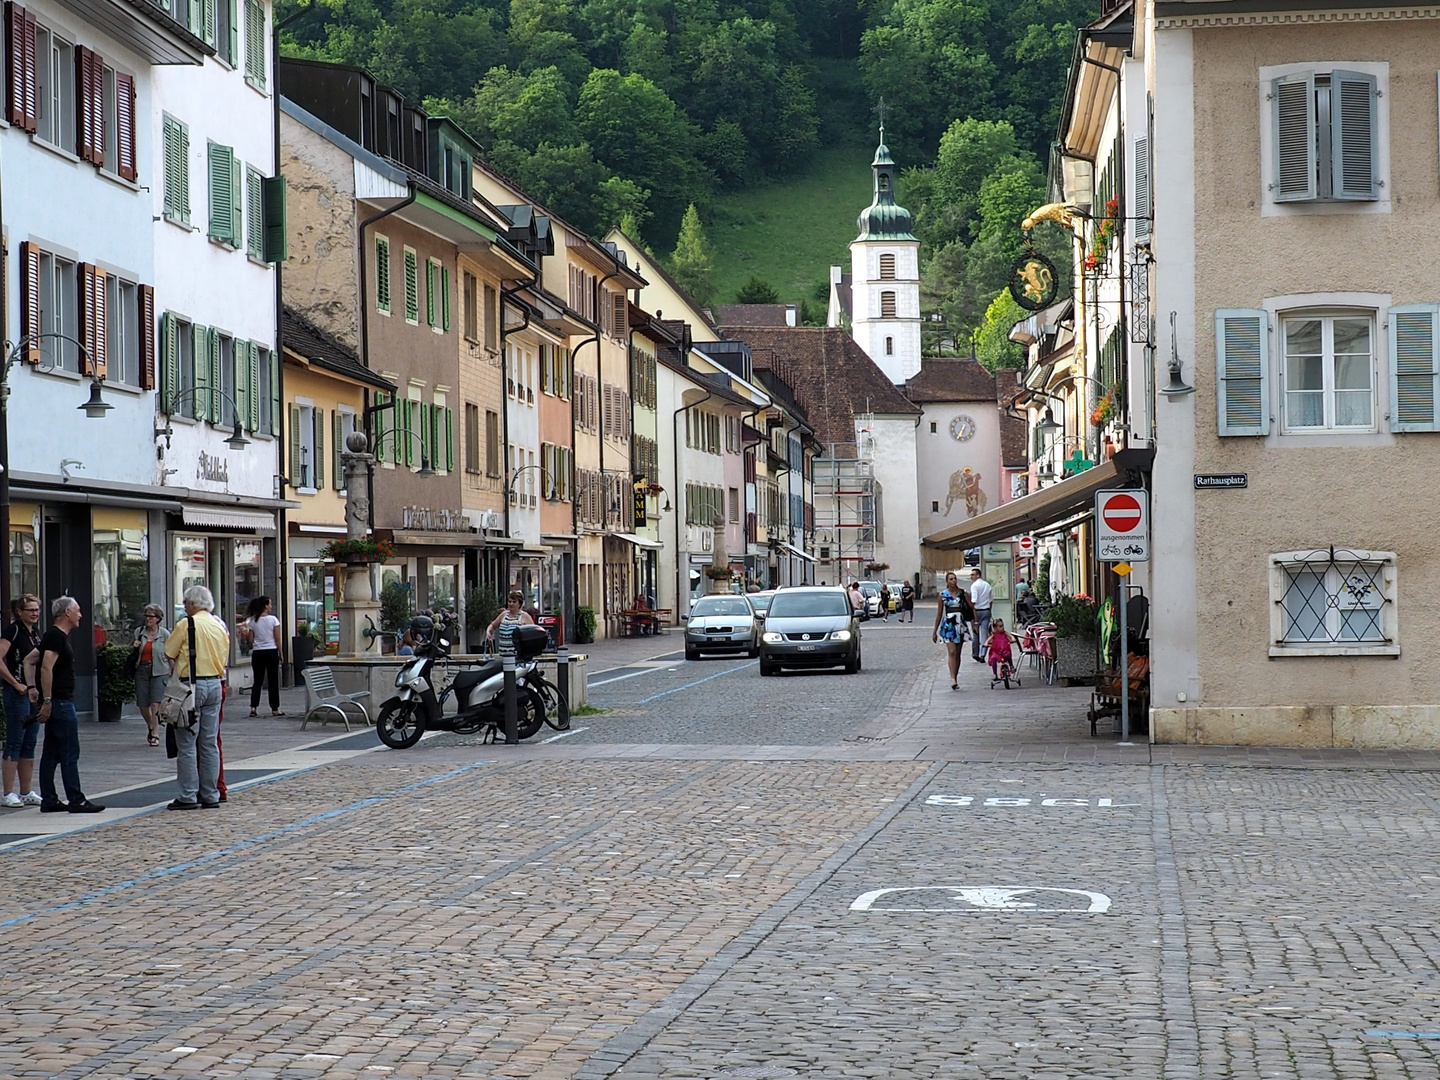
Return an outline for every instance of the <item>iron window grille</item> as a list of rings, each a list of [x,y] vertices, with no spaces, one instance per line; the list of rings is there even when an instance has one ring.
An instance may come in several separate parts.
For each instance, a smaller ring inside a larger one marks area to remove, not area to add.
[[[1272,643],[1271,656],[1306,653],[1397,655],[1395,554],[1333,547],[1271,555]]]

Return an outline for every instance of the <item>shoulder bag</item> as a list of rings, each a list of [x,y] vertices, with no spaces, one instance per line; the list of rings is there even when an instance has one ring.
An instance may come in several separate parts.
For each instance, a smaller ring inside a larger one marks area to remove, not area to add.
[[[190,678],[188,682],[178,674],[173,675],[167,684],[161,703],[160,717],[163,722],[179,730],[192,730],[197,723],[196,700],[196,632],[193,616],[187,616],[188,638],[188,654]]]

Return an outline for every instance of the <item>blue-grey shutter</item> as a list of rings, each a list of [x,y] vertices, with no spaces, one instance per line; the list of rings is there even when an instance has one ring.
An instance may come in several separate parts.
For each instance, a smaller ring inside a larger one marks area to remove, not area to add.
[[[193,325],[192,330],[191,366],[192,370],[192,391],[188,410],[184,413],[193,419],[202,420],[208,418],[210,376],[209,331],[204,325]]]
[[[1316,154],[1315,95],[1313,72],[1304,72],[1273,79],[1271,97],[1274,126],[1275,179],[1271,189],[1276,202],[1315,200],[1318,196]]]
[[[1153,210],[1151,194],[1152,190],[1151,184],[1150,141],[1148,137],[1143,136],[1135,140],[1134,151],[1134,240],[1144,240],[1150,236]]]
[[[1440,304],[1416,304],[1391,307],[1388,314],[1391,363],[1391,430],[1401,432],[1440,431],[1437,419],[1437,404],[1440,400],[1440,373],[1437,369],[1437,360],[1440,356]]]
[[[1378,198],[1377,83],[1375,76],[1335,69],[1331,76],[1331,161],[1333,198],[1340,200],[1374,200]]]
[[[1270,431],[1268,384],[1268,316],[1263,310],[1235,309],[1218,309],[1215,318],[1217,372],[1217,428],[1220,436],[1264,436]]]

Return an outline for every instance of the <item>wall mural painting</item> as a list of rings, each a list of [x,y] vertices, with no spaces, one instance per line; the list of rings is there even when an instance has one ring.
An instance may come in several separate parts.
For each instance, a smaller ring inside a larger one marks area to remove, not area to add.
[[[951,475],[949,481],[949,488],[945,505],[945,516],[949,516],[955,503],[963,501],[966,511],[967,518],[973,518],[985,511],[988,500],[986,495],[981,489],[982,475],[969,466],[965,466]]]

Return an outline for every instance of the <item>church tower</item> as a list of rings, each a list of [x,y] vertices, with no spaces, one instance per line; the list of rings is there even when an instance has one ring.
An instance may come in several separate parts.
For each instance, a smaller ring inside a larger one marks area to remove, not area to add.
[[[911,212],[895,203],[894,192],[896,166],[885,143],[882,121],[879,142],[872,164],[874,176],[873,201],[857,218],[858,235],[851,245],[851,335],[893,383],[901,386],[921,369],[921,324],[918,262],[920,242],[912,233]]]

